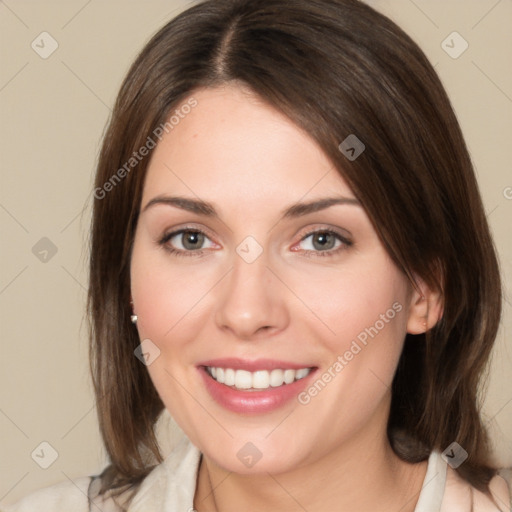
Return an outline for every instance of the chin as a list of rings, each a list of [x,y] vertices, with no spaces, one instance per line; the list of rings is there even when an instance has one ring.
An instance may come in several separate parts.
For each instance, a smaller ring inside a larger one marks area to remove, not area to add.
[[[225,470],[231,472],[244,475],[263,475],[268,473],[277,474],[284,473],[296,469],[306,462],[307,455],[314,449],[305,450],[307,444],[298,442],[296,437],[291,443],[287,444],[278,436],[273,440],[262,435],[260,437],[243,435],[231,438],[223,443],[212,444],[211,438],[203,445],[198,448],[210,459]],[[292,433],[288,432],[286,436],[290,441]],[[272,430],[266,429],[266,435]]]

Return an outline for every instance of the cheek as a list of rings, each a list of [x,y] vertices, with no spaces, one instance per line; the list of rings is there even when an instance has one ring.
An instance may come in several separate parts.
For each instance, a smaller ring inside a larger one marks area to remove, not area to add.
[[[353,346],[355,340],[362,346],[368,345],[369,341],[378,337],[387,339],[388,349],[390,344],[395,343],[399,351],[406,327],[406,278],[383,253],[369,261],[361,260],[358,265],[350,265],[350,269],[320,273],[312,279],[296,276],[296,284],[293,288],[310,311],[309,318],[309,327],[317,333],[332,353],[342,354]]]
[[[187,401],[188,396],[183,390],[179,383],[186,381],[189,376],[183,372],[192,371],[189,363],[194,358],[189,354],[190,346],[189,341],[194,339],[201,324],[196,317],[201,314],[201,299],[211,286],[205,276],[198,272],[191,273],[180,269],[180,265],[171,262],[164,251],[155,251],[145,239],[143,244],[136,236],[131,261],[131,291],[135,309],[138,317],[137,328],[141,340],[148,339],[158,347],[160,354],[147,368],[154,385],[165,405],[175,421],[182,425],[193,425],[194,421],[190,417],[190,405]]]
[[[141,338],[147,338],[154,339],[157,344],[171,337],[179,325],[180,338],[190,339],[193,335],[194,326],[199,325],[194,321],[201,313],[202,308],[201,301],[212,287],[214,283],[213,277],[205,265],[197,265],[192,271],[189,265],[181,265],[170,260],[171,256],[166,254],[164,250],[149,250],[135,241],[132,257],[131,268],[131,291],[138,319],[137,325]],[[187,334],[183,329],[193,331]]]
[[[360,264],[351,266],[350,271],[331,272],[323,276],[317,275],[314,281],[315,286],[311,287],[311,280],[297,291],[317,316],[309,315],[308,326],[312,339],[321,340],[324,356],[318,379],[300,398],[300,403],[305,404],[312,402],[319,417],[323,415],[331,417],[332,411],[343,410],[352,418],[348,422],[345,414],[339,419],[335,414],[332,420],[341,433],[360,428],[377,409],[389,391],[402,349],[406,328],[407,279],[388,258],[381,254],[371,260],[360,260]]]
[[[325,356],[317,379],[299,398],[299,403],[307,406],[311,405],[316,417],[329,417],[339,435],[351,435],[366,424],[388,395],[401,352],[406,329],[406,309],[407,292],[406,277],[384,259],[376,261],[374,265],[362,266],[360,270],[344,274],[340,279],[329,278],[315,281],[322,293],[314,293],[306,287],[301,290],[302,296],[319,318],[311,316],[308,325],[311,334],[322,342]]]

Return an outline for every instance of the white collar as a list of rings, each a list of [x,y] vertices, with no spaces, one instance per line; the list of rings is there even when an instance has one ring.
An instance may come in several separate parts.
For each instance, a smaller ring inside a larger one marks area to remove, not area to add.
[[[155,467],[151,473],[145,478],[128,509],[128,512],[146,512],[150,510],[165,510],[165,512],[185,512],[193,510],[193,503],[196,487],[197,475],[201,453],[185,436],[160,465]]]

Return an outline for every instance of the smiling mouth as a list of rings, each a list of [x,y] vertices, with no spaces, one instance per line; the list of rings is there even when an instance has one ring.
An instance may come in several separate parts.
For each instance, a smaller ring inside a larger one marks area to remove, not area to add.
[[[304,378],[308,376],[314,368],[310,367],[297,369],[274,369],[270,371],[264,370],[259,370],[252,372],[245,370],[228,368],[205,366],[204,368],[207,374],[217,382],[233,389],[244,391],[259,391],[269,389],[282,387]]]

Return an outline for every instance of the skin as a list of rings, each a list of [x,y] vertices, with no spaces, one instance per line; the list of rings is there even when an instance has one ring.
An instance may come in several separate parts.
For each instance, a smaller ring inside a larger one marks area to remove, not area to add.
[[[305,510],[413,511],[425,475],[426,462],[413,465],[401,461],[392,451],[385,432],[391,398],[390,385],[400,356],[406,332],[419,333],[433,326],[441,313],[439,297],[418,280],[418,289],[414,288],[386,252],[363,208],[357,204],[340,204],[302,217],[281,219],[281,212],[291,204],[336,196],[355,199],[354,194],[315,142],[292,122],[245,89],[232,85],[195,91],[193,96],[199,104],[157,144],[148,169],[131,260],[131,289],[141,340],[150,339],[161,352],[147,370],[168,411],[203,454],[194,503],[196,510],[260,510]],[[306,406],[293,399],[278,410],[258,415],[241,415],[222,408],[208,395],[196,365],[208,359],[226,357],[278,359],[318,367],[318,375],[327,371],[363,329],[371,326],[397,302],[403,308]],[[160,203],[145,208],[152,199],[167,194],[212,202],[220,218],[212,218]],[[206,232],[201,254],[181,257],[172,254],[164,247],[186,250],[181,234],[163,246],[159,242],[165,234],[186,227]],[[308,233],[312,230],[334,229],[353,242],[350,246],[338,241],[326,248],[332,255],[325,256]],[[235,250],[247,236],[252,236],[264,252],[250,265]],[[250,440],[263,455],[251,469],[236,458],[239,450]]]

